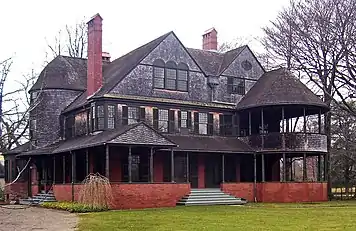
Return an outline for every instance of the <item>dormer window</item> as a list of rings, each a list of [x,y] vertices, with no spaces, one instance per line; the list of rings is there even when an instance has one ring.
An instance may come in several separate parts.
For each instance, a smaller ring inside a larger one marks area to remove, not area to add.
[[[243,78],[229,77],[228,78],[227,85],[228,89],[228,93],[233,94],[245,95],[245,82]]]
[[[188,91],[188,83],[189,69],[187,65],[183,63],[179,63],[178,66],[174,61],[169,61],[166,63],[160,59],[156,59],[153,64],[154,65],[153,70],[153,82],[154,88],[161,89],[173,90],[182,91]]]

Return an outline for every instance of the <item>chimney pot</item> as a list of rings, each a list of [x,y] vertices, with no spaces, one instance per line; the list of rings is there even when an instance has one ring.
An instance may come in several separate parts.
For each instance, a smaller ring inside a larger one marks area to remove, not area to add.
[[[103,52],[102,55],[102,61],[105,62],[110,62],[111,56],[109,52]]]
[[[203,35],[203,50],[217,50],[218,43],[217,42],[217,32],[215,28],[213,27],[208,30],[205,31]]]
[[[103,78],[102,75],[102,65],[103,67],[102,60],[102,20],[103,20],[100,14],[96,14],[89,20],[88,25],[88,46],[87,53],[88,51],[87,70],[87,95],[88,97],[94,94],[98,90],[102,87]]]

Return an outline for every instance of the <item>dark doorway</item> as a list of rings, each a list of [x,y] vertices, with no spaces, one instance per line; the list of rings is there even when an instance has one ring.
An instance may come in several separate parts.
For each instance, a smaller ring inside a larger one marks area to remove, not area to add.
[[[189,180],[191,183],[191,187],[194,188],[198,188],[198,156],[193,154],[190,154],[189,157],[189,170],[190,174],[189,176]]]
[[[222,161],[221,155],[215,154],[217,155],[206,155],[205,158],[205,187],[208,188],[219,188],[222,180],[222,164],[221,159]]]

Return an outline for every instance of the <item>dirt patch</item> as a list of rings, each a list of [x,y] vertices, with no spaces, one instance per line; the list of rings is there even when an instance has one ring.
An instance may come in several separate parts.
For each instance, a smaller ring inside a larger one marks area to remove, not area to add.
[[[48,209],[37,207],[28,207],[16,205],[9,205],[0,207],[0,231],[25,231],[29,230],[54,231],[74,231],[78,221],[78,217],[74,214],[72,214],[67,212]]]

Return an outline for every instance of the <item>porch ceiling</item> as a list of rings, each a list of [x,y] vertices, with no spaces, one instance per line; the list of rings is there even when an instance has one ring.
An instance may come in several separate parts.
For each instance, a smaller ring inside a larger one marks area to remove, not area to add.
[[[234,153],[238,153],[251,154],[255,151],[245,143],[235,137],[230,137],[208,136],[188,136],[170,135],[165,135],[179,146],[174,150],[186,151],[199,152],[219,152]]]

